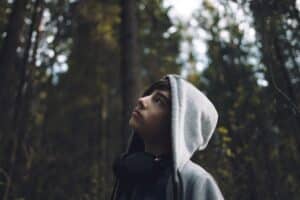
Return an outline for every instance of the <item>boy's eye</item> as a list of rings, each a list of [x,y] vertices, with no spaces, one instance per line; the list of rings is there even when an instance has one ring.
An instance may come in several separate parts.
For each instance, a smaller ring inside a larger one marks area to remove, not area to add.
[[[163,104],[163,100],[159,97],[158,96],[154,98],[154,101],[160,104]]]

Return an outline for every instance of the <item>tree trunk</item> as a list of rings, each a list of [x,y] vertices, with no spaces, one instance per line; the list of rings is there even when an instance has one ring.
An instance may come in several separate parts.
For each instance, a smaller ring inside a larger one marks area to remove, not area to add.
[[[26,7],[28,0],[15,0],[12,7],[12,11],[10,15],[6,30],[6,37],[3,42],[3,45],[0,51],[0,102],[1,103],[0,112],[2,114],[1,118],[2,122],[2,126],[8,125],[12,116],[13,98],[15,90],[14,86],[16,82],[15,65],[17,58],[17,48],[20,43],[20,36],[22,32],[24,24],[24,18],[26,10]],[[7,133],[9,127],[1,127],[0,133],[1,132]]]
[[[17,96],[14,102],[13,111],[14,109],[13,116],[12,126],[13,134],[13,141],[12,152],[10,156],[11,165],[9,173],[11,180],[11,184],[16,183],[20,184],[20,185],[24,184],[23,188],[27,188],[22,191],[22,195],[26,196],[30,195],[28,183],[25,183],[21,177],[29,176],[30,169],[25,168],[27,162],[31,162],[31,156],[27,157],[24,153],[24,148],[26,148],[28,144],[24,143],[24,139],[27,129],[27,124],[29,116],[30,103],[31,91],[31,82],[30,78],[31,72],[27,66],[29,58],[29,53],[32,46],[32,41],[33,33],[38,26],[37,25],[41,22],[42,13],[40,5],[43,0],[36,0],[33,6],[33,11],[27,39],[24,49],[24,53],[21,61],[18,66],[18,69],[20,69],[20,80],[17,92]],[[9,184],[8,186],[7,192],[9,192]],[[27,86],[25,89],[25,85]]]
[[[130,116],[130,112],[134,106],[139,93],[140,77],[138,62],[137,41],[137,29],[136,6],[136,1],[132,0],[121,0],[121,9],[122,7],[121,16],[121,29],[120,33],[121,43],[121,70],[120,68],[121,76],[121,82],[122,104],[122,120],[121,125],[122,138],[123,144],[121,144],[125,150],[126,142],[128,139],[130,129],[129,131],[128,121]]]

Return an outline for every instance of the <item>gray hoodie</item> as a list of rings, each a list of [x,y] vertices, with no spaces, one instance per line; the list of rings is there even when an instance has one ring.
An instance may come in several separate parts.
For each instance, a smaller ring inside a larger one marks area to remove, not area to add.
[[[200,166],[190,160],[195,151],[205,149],[215,129],[218,118],[218,114],[214,106],[206,96],[194,86],[178,75],[170,74],[162,78],[169,78],[171,89],[171,129],[173,166],[171,175],[167,183],[166,190],[166,200],[220,200],[224,199],[218,186],[211,175]],[[126,152],[133,152],[140,151],[141,141],[133,130],[130,138]],[[118,192],[119,186],[118,179],[115,185],[114,193]]]

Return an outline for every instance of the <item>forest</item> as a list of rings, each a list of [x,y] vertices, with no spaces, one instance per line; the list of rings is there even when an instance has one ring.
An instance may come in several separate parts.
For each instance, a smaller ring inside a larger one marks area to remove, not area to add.
[[[199,7],[192,14],[189,20],[171,17],[172,6],[166,6],[163,0],[14,0],[0,0],[0,200],[110,200],[114,180],[112,165],[115,158],[125,150],[129,134],[128,118],[137,98],[148,85],[167,74],[180,74],[202,91],[212,100],[219,113],[218,125],[207,149],[196,153],[192,159],[210,172],[218,183],[226,200],[267,200],[300,199],[300,117],[300,0],[199,0]]]

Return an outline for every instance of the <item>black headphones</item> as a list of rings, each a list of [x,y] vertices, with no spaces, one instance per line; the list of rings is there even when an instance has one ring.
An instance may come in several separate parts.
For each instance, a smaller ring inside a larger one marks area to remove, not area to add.
[[[158,156],[153,155],[147,152],[134,152],[136,153],[123,154],[114,161],[113,167],[113,171],[116,177],[122,181],[120,182],[133,183],[145,183],[150,182],[156,178],[163,173],[164,169],[172,166],[172,158],[171,154],[162,155]]]

